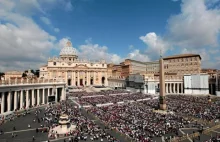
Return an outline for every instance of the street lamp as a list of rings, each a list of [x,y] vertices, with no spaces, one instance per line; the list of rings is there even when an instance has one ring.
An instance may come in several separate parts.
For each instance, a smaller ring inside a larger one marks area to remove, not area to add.
[[[148,92],[148,78],[146,81],[147,85],[146,83],[147,94]]]

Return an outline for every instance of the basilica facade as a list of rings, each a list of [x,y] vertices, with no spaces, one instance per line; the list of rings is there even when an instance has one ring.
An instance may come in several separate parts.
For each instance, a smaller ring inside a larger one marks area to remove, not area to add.
[[[86,60],[78,59],[78,57],[76,49],[72,47],[72,45],[70,41],[68,41],[61,51],[59,57],[55,57],[51,58],[48,59],[47,65],[40,67],[40,78],[50,79],[59,80],[65,80],[66,84],[69,86],[83,86],[98,85],[102,85],[106,86],[108,85],[107,74],[107,65],[105,61],[104,60],[96,62]]]

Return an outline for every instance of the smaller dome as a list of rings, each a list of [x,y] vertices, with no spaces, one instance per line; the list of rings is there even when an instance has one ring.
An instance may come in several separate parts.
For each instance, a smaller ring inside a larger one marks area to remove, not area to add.
[[[63,48],[60,53],[61,57],[62,55],[66,56],[65,55],[77,56],[77,52],[75,48],[73,48],[71,42],[69,41],[68,40],[64,48]]]

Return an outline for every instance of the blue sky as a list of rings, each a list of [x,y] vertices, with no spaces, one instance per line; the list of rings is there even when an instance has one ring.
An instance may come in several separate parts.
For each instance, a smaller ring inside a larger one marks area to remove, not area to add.
[[[88,0],[86,1],[77,1],[73,7],[73,10],[69,12],[64,11],[55,9],[51,12],[53,13],[48,16],[53,22],[53,24],[60,28],[61,32],[56,35],[58,38],[62,38],[66,36],[70,37],[73,44],[76,48],[85,42],[85,40],[91,38],[93,43],[98,43],[98,44],[107,46],[109,52],[116,53],[120,55],[125,56],[128,54],[129,46],[133,45],[139,49],[144,50],[146,46],[139,38],[140,36],[153,31],[157,33],[162,35],[165,33],[167,20],[171,15],[179,12],[179,8],[180,6],[179,2],[174,2],[167,0],[161,2],[161,0],[148,0],[150,1],[142,0],[137,1],[135,0]],[[44,27],[48,30],[50,30],[49,27]],[[39,22],[40,25],[44,23]],[[164,5],[168,5],[165,8]]]
[[[46,64],[48,57],[58,56],[67,39],[71,40],[73,47],[77,49],[79,57],[94,60],[105,59],[108,63],[112,62],[117,64],[127,58],[143,61],[150,61],[159,59],[160,49],[164,56],[176,54],[191,53],[200,54],[202,57],[202,67],[207,68],[219,68],[220,60],[218,56],[219,50],[219,41],[220,19],[219,0],[125,0],[2,0],[0,3],[0,45],[0,71],[10,70],[14,69],[23,70],[30,67],[36,69],[40,66]]]

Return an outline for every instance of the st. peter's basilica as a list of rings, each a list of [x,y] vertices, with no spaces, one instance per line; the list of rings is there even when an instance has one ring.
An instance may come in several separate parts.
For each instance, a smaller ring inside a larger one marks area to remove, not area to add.
[[[49,58],[48,61],[47,65],[41,67],[40,70],[40,78],[50,79],[54,79],[59,80],[64,79],[66,82],[68,86],[80,86],[99,85],[103,85],[107,86],[108,85],[107,78],[107,65],[105,61],[93,62],[91,61],[78,59],[77,53],[76,49],[72,47],[72,45],[70,41],[69,40],[60,52],[60,56],[58,57]]]

